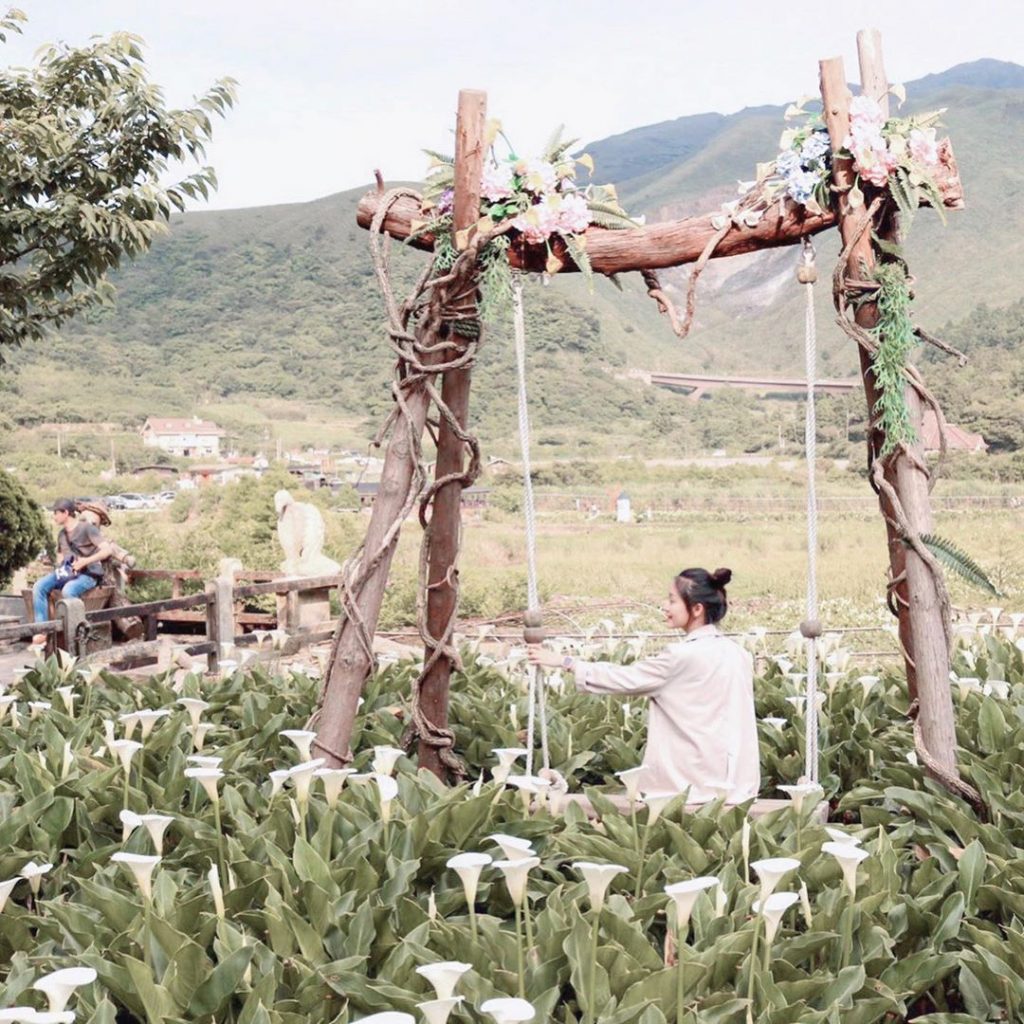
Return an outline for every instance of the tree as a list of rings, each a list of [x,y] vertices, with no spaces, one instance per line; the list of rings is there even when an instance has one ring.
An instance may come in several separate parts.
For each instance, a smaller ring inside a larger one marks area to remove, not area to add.
[[[103,276],[127,257],[138,256],[164,230],[172,208],[183,210],[187,198],[207,195],[217,185],[213,169],[205,166],[173,185],[160,184],[169,162],[201,160],[212,133],[211,114],[223,115],[234,99],[234,81],[221,79],[189,109],[166,109],[160,89],[148,80],[139,37],[120,33],[80,48],[50,46],[41,53],[35,68],[0,70],[0,347],[42,338],[48,327],[57,326],[87,306],[110,300],[113,289]],[[0,17],[0,43],[26,18],[12,9]]]
[[[52,549],[53,542],[41,509],[19,482],[7,472],[0,470],[0,588],[6,587],[16,571],[29,563],[44,549]]]

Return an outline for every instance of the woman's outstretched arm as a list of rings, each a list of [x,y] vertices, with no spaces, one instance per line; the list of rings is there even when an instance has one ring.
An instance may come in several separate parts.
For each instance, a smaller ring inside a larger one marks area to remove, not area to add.
[[[542,648],[538,645],[531,645],[527,650],[529,661],[545,668],[557,668],[572,671],[579,690],[593,693],[631,695],[648,695],[658,692],[670,678],[677,658],[671,650],[665,650],[659,654],[628,665],[621,665],[608,662],[589,662],[576,658],[571,659],[572,665],[567,665],[562,656]]]

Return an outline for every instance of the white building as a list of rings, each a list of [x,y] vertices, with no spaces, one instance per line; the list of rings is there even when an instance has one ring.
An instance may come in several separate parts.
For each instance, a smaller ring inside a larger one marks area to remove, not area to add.
[[[144,445],[162,449],[169,454],[186,457],[201,457],[218,456],[220,452],[220,439],[226,433],[214,423],[196,418],[166,418],[148,417],[141,431]]]

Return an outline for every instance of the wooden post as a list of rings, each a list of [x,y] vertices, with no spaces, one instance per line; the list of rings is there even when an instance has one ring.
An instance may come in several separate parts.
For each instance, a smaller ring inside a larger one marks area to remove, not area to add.
[[[442,486],[434,496],[431,515],[426,624],[430,637],[439,639],[457,608],[456,574],[461,535],[462,481],[456,479]],[[474,90],[462,90],[459,94],[456,128],[453,228],[456,232],[470,227],[479,220],[481,178],[485,148],[486,93]],[[437,727],[447,728],[449,685],[452,660],[443,654],[430,667],[420,685],[420,707],[425,717]],[[465,428],[468,418],[471,370],[467,367],[445,372],[442,382],[442,397],[460,428]],[[465,469],[465,446],[447,421],[442,419],[439,426],[435,481]],[[420,737],[418,750],[420,767],[429,769],[443,779],[446,773],[437,749]],[[458,337],[453,331],[448,340],[458,342]],[[429,645],[424,656],[430,657]]]
[[[207,583],[205,589],[210,598],[207,608],[207,637],[214,645],[214,650],[209,656],[209,672],[216,672],[219,667],[219,662],[226,646],[234,645],[235,629],[235,621],[233,599],[233,584],[230,578],[219,577]]]
[[[77,634],[79,626],[85,623],[85,605],[81,599],[61,596],[56,603],[56,613],[61,622],[60,636],[63,642],[63,649],[75,657],[86,653],[85,644],[80,651]]]
[[[925,746],[943,768],[956,775],[956,743],[952,701],[949,686],[949,656],[938,590],[928,566],[912,551],[907,549],[892,526],[888,526],[890,566],[894,578],[903,577],[905,582],[897,589],[900,637],[905,649],[908,683],[920,700],[920,718]],[[920,534],[931,532],[933,527],[923,447],[919,441],[892,459],[885,477],[894,488],[912,529]],[[839,149],[848,131],[850,96],[841,57],[820,62],[821,88],[825,117],[834,150]],[[882,61],[880,37],[876,30],[857,34],[863,93],[877,100],[886,111],[888,86]],[[861,350],[860,357],[869,412],[868,444],[876,456],[885,440],[873,418],[878,394],[869,357]],[[860,280],[876,264],[870,229],[852,247],[847,264],[850,277]],[[840,193],[840,230],[845,247],[855,236],[859,214],[849,208],[845,190]],[[836,160],[832,174],[837,187],[844,190],[854,181],[849,160]],[[860,327],[871,328],[879,322],[876,304],[865,301],[854,316]],[[920,439],[921,407],[917,393],[907,386],[906,395],[912,425]],[[882,225],[880,230],[894,238],[896,230],[890,225]],[[880,497],[883,514],[889,513],[884,497]]]

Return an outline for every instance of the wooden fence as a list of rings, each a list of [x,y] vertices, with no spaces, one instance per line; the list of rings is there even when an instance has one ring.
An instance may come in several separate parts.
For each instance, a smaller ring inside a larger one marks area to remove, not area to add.
[[[139,570],[132,573],[133,580],[172,580],[172,596],[163,599],[89,610],[80,598],[60,598],[56,604],[56,618],[42,622],[26,622],[0,626],[0,641],[24,639],[38,633],[52,639],[52,646],[80,658],[84,663],[111,663],[152,660],[169,650],[170,635],[176,635],[187,654],[208,656],[211,672],[235,648],[257,644],[254,629],[280,629],[286,634],[289,651],[333,636],[335,624],[330,611],[331,593],[339,587],[342,577],[338,574],[316,577],[286,577],[272,572],[244,572],[203,581],[200,572],[188,570]],[[139,617],[144,624],[143,639],[115,645],[110,640],[110,625],[115,619]],[[250,612],[241,606],[247,598],[275,595],[275,612]],[[185,582],[202,582],[202,592],[183,594]],[[179,635],[184,625],[200,631],[186,642]]]

